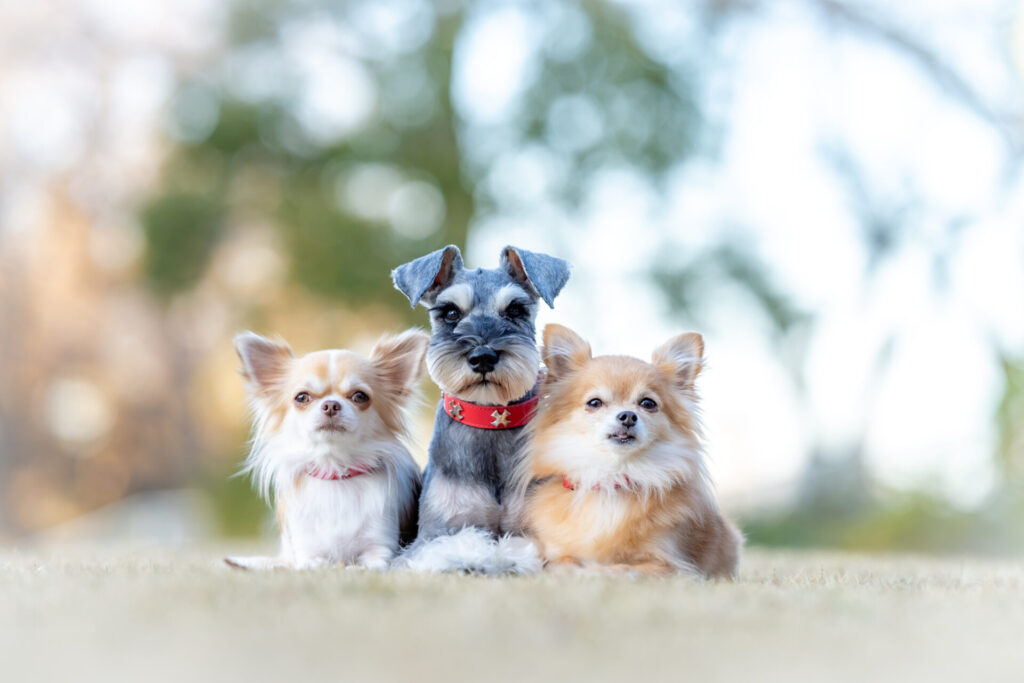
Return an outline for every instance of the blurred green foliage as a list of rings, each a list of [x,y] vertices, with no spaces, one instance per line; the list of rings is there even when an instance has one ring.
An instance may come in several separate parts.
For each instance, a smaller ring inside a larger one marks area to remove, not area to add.
[[[175,110],[182,138],[165,167],[161,188],[142,211],[147,247],[147,279],[162,294],[187,290],[201,277],[214,243],[250,215],[272,218],[289,256],[292,279],[322,297],[362,303],[380,302],[400,308],[386,278],[393,266],[451,242],[465,246],[472,219],[502,201],[501,193],[486,182],[489,170],[503,152],[534,144],[566,166],[565,182],[553,192],[561,202],[575,203],[592,173],[610,162],[623,162],[656,176],[694,152],[701,120],[686,73],[654,59],[635,36],[623,9],[610,2],[551,3],[531,8],[553,22],[571,24],[578,35],[576,52],[559,51],[558,25],[550,27],[546,47],[539,52],[535,78],[525,87],[518,116],[473,132],[453,106],[452,59],[467,24],[486,4],[471,2],[433,6],[422,21],[434,27],[424,41],[354,56],[370,76],[379,98],[374,113],[353,132],[327,140],[303,128],[299,79],[291,74],[290,31],[303,22],[358,31],[374,4],[270,0],[262,2],[237,2],[232,6],[228,49],[199,76],[182,82]],[[435,188],[443,199],[444,220],[437,230],[419,234],[397,231],[383,206],[373,217],[352,209],[352,174],[369,169],[394,174],[400,182],[415,180]],[[233,86],[233,65],[259,55],[261,68],[286,80],[265,97],[244,99]],[[487,146],[465,142],[474,135],[484,135]],[[254,177],[263,183],[253,191]]]
[[[651,273],[654,282],[662,292],[674,314],[689,321],[700,321],[707,313],[708,300],[704,293],[726,282],[739,288],[746,296],[752,307],[765,315],[771,333],[780,341],[789,333],[810,322],[809,315],[798,308],[772,279],[763,263],[742,244],[726,243],[713,249],[696,254],[682,261],[668,257],[653,265]]]
[[[211,473],[200,483],[199,488],[206,493],[213,506],[214,521],[216,525],[215,531],[220,535],[233,538],[256,537],[265,531],[271,514],[264,500],[254,493],[248,477],[236,475],[230,476],[219,472]]]
[[[756,545],[799,547],[830,547],[863,551],[889,551],[896,549],[907,552],[1004,554],[1024,552],[1024,528],[1012,521],[1024,516],[1024,509],[1019,506],[1009,509],[988,506],[975,510],[962,510],[937,495],[925,492],[890,492],[871,504],[856,509],[823,511],[813,507],[796,507],[781,513],[755,515],[743,520],[742,527],[749,543]]]
[[[151,201],[142,213],[141,220],[147,245],[144,272],[160,294],[169,294],[193,286],[202,276],[212,250],[222,231],[222,208],[215,198],[200,195],[177,192],[170,192]]]
[[[999,438],[996,460],[1003,488],[1002,495],[1024,500],[1024,360],[1002,354],[1001,365],[1005,382],[1003,392],[999,402],[996,416]]]
[[[587,36],[567,51],[559,48],[561,36],[554,30],[536,68],[540,75],[525,94],[521,115],[513,124],[515,137],[525,142],[550,145],[570,166],[564,193],[571,200],[578,200],[594,172],[609,164],[622,163],[647,174],[656,185],[662,174],[697,151],[704,123],[693,93],[698,86],[697,70],[666,64],[649,53],[648,48],[629,28],[631,19],[623,7],[609,2],[592,2],[551,4],[562,8],[561,20]],[[600,138],[591,141],[588,135],[590,112],[600,120]]]

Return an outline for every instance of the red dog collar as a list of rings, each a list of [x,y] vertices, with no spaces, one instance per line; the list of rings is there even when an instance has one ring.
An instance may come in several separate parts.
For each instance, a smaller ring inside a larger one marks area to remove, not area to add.
[[[453,420],[476,428],[487,429],[507,429],[525,426],[532,418],[540,396],[535,396],[523,402],[504,406],[492,406],[476,404],[453,396],[444,391],[442,400],[445,411]]]
[[[575,490],[576,486],[564,475],[562,477],[562,482],[563,488],[570,490]],[[632,483],[628,476],[625,479],[625,486],[628,487],[632,486]],[[591,490],[600,490],[602,487],[598,484],[591,487]],[[616,489],[624,488],[622,484],[616,483],[614,487]]]
[[[306,465],[304,472],[309,476],[323,480],[334,480],[347,479],[368,473],[374,471],[375,467],[361,466],[354,466],[342,469],[338,469],[331,467],[321,467],[311,463]]]

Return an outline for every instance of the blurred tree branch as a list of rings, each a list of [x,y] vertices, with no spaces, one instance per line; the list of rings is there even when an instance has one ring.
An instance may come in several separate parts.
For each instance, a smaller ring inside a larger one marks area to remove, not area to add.
[[[1001,112],[991,103],[949,62],[942,57],[940,51],[927,44],[925,40],[900,26],[879,12],[877,5],[869,11],[860,3],[837,0],[805,0],[807,4],[821,12],[826,19],[842,25],[889,46],[903,54],[927,75],[931,81],[955,100],[999,132],[1011,153],[1010,157],[1019,165],[1021,160],[1017,153],[1022,150],[1020,123],[1020,115]]]

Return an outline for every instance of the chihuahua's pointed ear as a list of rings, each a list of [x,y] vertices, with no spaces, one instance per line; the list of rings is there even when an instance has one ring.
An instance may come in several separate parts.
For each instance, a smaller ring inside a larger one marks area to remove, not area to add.
[[[441,249],[397,267],[390,273],[395,287],[408,297],[414,309],[426,296],[430,302],[434,296],[451,283],[454,278],[463,267],[463,262],[460,251],[455,245],[449,245]]]
[[[547,369],[547,376],[549,380],[558,380],[581,366],[592,357],[591,348],[585,340],[569,328],[556,324],[549,324],[545,327],[543,336],[544,342],[542,356]]]
[[[370,354],[370,358],[381,374],[382,380],[392,394],[401,398],[410,394],[416,382],[423,375],[425,354],[430,339],[429,335],[421,330],[413,328],[397,335],[384,336],[376,343]]]
[[[537,295],[553,308],[553,301],[570,278],[571,264],[563,259],[529,251],[506,245],[501,254],[500,264],[514,280],[526,286],[527,290]]]
[[[274,391],[286,374],[288,366],[294,355],[288,344],[283,341],[275,341],[256,334],[250,331],[246,331],[234,336],[234,347],[241,361],[240,371],[253,395],[260,397],[267,397]]]
[[[652,362],[657,368],[674,379],[676,386],[685,390],[692,390],[697,376],[703,367],[703,357],[704,345],[702,335],[695,333],[686,333],[673,338],[653,351]]]

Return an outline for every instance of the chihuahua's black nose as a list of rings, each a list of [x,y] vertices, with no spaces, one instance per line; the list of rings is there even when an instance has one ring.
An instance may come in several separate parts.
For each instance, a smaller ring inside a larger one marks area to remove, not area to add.
[[[485,374],[493,370],[497,363],[499,357],[497,352],[493,349],[487,346],[479,346],[467,355],[468,362],[474,371],[481,374]]]
[[[340,412],[342,408],[340,402],[333,400],[327,400],[322,403],[321,408],[322,412],[328,417],[332,417]]]
[[[638,417],[636,413],[631,411],[623,411],[617,415],[616,419],[626,427],[631,427],[635,426],[638,420]]]

